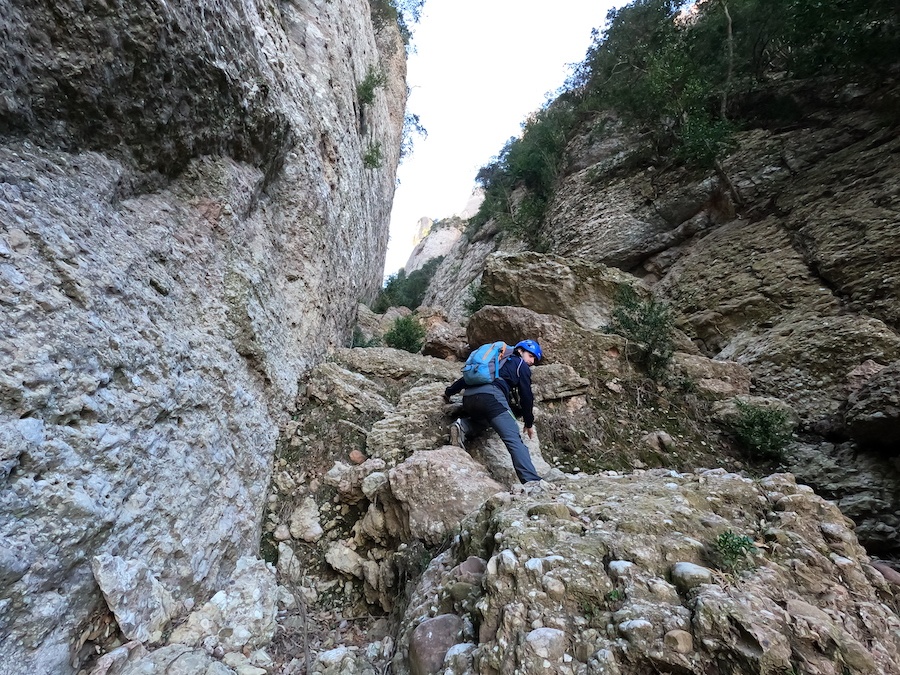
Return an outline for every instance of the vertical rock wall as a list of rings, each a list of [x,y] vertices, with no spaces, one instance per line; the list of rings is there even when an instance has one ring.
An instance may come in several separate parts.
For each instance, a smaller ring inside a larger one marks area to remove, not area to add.
[[[71,672],[72,647],[100,597],[89,567],[91,557],[102,552],[141,562],[183,603],[203,602],[229,576],[238,557],[256,549],[278,422],[293,402],[298,374],[347,338],[357,304],[380,285],[405,101],[405,51],[394,26],[374,30],[368,2],[229,0],[163,3],[0,0],[0,335],[0,672]],[[373,104],[360,107],[355,87],[372,67],[388,75]],[[362,157],[374,146],[382,151],[381,167],[367,166]]]

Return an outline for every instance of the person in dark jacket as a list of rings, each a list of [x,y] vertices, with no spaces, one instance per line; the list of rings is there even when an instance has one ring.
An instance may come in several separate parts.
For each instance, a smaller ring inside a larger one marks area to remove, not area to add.
[[[503,361],[499,375],[492,383],[467,387],[462,377],[445,389],[444,400],[449,401],[450,396],[463,391],[463,416],[452,423],[450,430],[451,443],[465,448],[465,438],[489,425],[497,432],[509,451],[516,474],[522,483],[542,480],[535,469],[527,447],[523,441],[510,403],[516,399],[522,415],[526,434],[532,439],[534,419],[533,408],[534,399],[531,387],[531,366],[542,357],[541,347],[536,341],[528,339],[515,344],[513,355]]]

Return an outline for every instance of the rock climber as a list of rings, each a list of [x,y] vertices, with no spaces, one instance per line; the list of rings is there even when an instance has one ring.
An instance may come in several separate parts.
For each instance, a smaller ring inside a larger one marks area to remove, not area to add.
[[[466,438],[489,426],[493,428],[505,444],[520,482],[524,484],[541,480],[535,469],[528,449],[522,439],[513,410],[513,401],[520,408],[526,434],[532,439],[534,419],[533,408],[534,399],[531,386],[531,367],[542,358],[542,349],[536,340],[526,339],[517,343],[511,356],[503,361],[499,374],[491,383],[468,387],[462,377],[444,390],[444,401],[449,402],[452,395],[463,391],[463,416],[454,421],[450,428],[450,443],[465,449]]]

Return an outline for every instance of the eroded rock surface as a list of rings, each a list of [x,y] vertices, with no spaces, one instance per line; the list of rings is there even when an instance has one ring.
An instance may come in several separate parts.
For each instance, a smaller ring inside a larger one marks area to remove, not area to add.
[[[873,568],[853,535],[852,525],[838,509],[786,475],[775,475],[758,482],[719,470],[688,474],[657,470],[626,475],[586,476],[560,484],[559,491],[493,497],[480,513],[465,522],[459,542],[426,570],[406,615],[393,668],[399,673],[411,673],[418,628],[448,614],[461,619],[455,645],[448,650],[440,673],[552,672],[556,673],[641,672],[647,669],[704,672],[726,667],[763,673],[794,669],[837,674],[845,667],[864,672],[898,673],[900,617],[884,603],[892,594],[882,575]],[[487,563],[482,582],[464,593],[459,581],[459,563],[474,555]],[[730,558],[716,540],[725,533],[744,537],[755,546],[750,559]]]

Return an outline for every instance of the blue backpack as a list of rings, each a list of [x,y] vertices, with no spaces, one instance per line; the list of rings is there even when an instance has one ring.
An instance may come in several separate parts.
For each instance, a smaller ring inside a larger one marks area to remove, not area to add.
[[[500,341],[480,346],[470,354],[462,370],[463,379],[467,385],[473,386],[491,383],[498,377],[502,362],[511,355],[513,350],[505,342]]]

